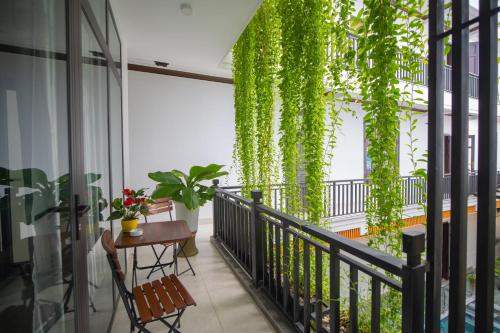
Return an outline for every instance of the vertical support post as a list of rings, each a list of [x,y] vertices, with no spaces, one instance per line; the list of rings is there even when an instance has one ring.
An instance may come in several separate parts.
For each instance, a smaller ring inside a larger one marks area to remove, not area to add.
[[[492,14],[498,3],[494,0],[480,0],[479,5],[479,47],[480,51],[479,82],[479,143],[477,187],[478,197],[477,232],[477,248],[475,328],[475,332],[493,332],[495,273],[495,237],[496,215],[497,155],[497,77],[498,73],[497,56],[497,15]]]
[[[427,215],[427,258],[430,268],[427,274],[426,297],[426,333],[440,333],[441,276],[442,266],[442,238],[443,232],[442,219],[443,197],[443,162],[444,92],[444,41],[439,36],[444,30],[444,0],[429,0],[429,29],[428,104],[428,164],[427,203],[428,210]]]
[[[403,250],[406,254],[407,258],[407,263],[403,266],[402,297],[403,295],[402,324],[402,333],[420,333],[424,332],[424,295],[422,292],[425,286],[425,265],[421,261],[421,255],[425,247],[425,236],[424,232],[411,229],[403,232]]]
[[[451,150],[452,154],[451,169],[451,210],[450,261],[449,304],[453,305],[449,308],[449,332],[463,332],[465,328],[465,304],[467,245],[467,230],[468,218],[467,209],[469,176],[468,171],[468,132],[469,112],[468,107],[469,91],[468,87],[469,81],[469,72],[468,68],[469,62],[468,52],[469,48],[469,26],[463,26],[469,19],[469,0],[452,0],[452,7],[452,127]]]
[[[262,250],[265,245],[263,242],[262,224],[260,218],[260,213],[257,207],[262,204],[262,191],[253,190],[251,194],[253,201],[252,205],[251,220],[251,234],[252,256],[252,278],[256,287],[259,283],[259,279],[262,275],[262,264],[263,260],[262,255]]]
[[[213,237],[216,238],[218,237],[219,227],[218,222],[219,224],[218,218],[219,220],[218,212],[217,201],[217,193],[216,193],[215,194],[213,200]],[[218,179],[214,179],[212,182],[214,187],[216,188],[216,191],[217,192],[219,181]]]
[[[290,245],[289,241],[290,237],[290,234],[288,230],[289,226],[289,222],[285,219],[282,221],[283,231],[283,308],[286,314],[288,313],[290,292],[289,278],[291,270],[290,263]]]
[[[334,243],[329,243],[330,255],[330,333],[340,333],[340,263],[338,255],[339,255],[339,249],[335,247]]]

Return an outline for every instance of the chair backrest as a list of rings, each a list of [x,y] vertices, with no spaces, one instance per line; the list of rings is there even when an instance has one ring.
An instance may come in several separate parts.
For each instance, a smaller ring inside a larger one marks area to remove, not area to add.
[[[101,242],[103,247],[107,254],[107,258],[113,275],[113,279],[117,285],[118,289],[126,310],[129,316],[132,321],[136,321],[137,318],[130,295],[125,285],[125,276],[122,270],[121,271],[121,266],[117,256],[117,252],[110,230],[105,230],[101,238]]]
[[[121,266],[117,256],[117,253],[111,233],[109,230],[105,230],[101,238],[101,242],[103,247],[106,252],[108,257],[110,260],[110,265],[111,269],[115,277],[120,281],[125,281],[125,276],[122,270],[121,271]]]
[[[170,216],[170,220],[172,220],[172,216],[173,204],[172,200],[169,198],[162,198],[160,199],[156,199],[155,198],[154,203],[148,203],[147,205],[148,211],[145,215],[144,213],[145,221],[148,222],[146,217],[153,215],[159,214],[161,213],[168,212]]]

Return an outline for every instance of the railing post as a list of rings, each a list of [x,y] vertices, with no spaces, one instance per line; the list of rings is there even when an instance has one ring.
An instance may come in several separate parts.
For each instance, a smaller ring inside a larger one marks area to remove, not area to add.
[[[262,263],[263,259],[262,257],[263,243],[263,239],[262,224],[260,218],[260,214],[258,210],[258,206],[262,204],[262,192],[257,190],[253,190],[251,194],[253,199],[251,217],[251,228],[252,262],[252,278],[256,287],[259,283],[259,279],[262,275]]]
[[[218,214],[216,202],[217,202],[216,194],[215,192],[214,197],[212,202],[213,204],[213,237],[216,238],[218,237],[219,226],[218,225]],[[213,179],[212,184],[213,182],[213,185],[216,189],[217,190],[219,182],[219,180],[217,179]]]
[[[420,333],[424,332],[424,305],[425,283],[425,265],[421,261],[421,255],[425,246],[425,236],[424,232],[410,229],[403,232],[403,250],[407,256],[407,262],[403,267],[402,295],[403,299],[402,304],[402,319],[403,333]]]

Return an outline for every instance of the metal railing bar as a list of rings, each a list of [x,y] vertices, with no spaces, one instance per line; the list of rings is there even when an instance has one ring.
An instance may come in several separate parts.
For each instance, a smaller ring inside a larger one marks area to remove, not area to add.
[[[350,257],[341,253],[338,254],[339,260],[345,263],[370,276],[378,279],[382,281],[386,285],[398,291],[402,291],[402,283],[386,276],[382,273]]]
[[[387,254],[376,250],[364,244],[338,235],[333,232],[321,228],[315,225],[303,222],[299,219],[293,216],[282,213],[272,208],[261,205],[259,205],[258,210],[266,213],[278,219],[287,219],[291,226],[295,227],[319,239],[329,243],[333,243],[339,249],[352,254],[369,263],[377,266],[389,272],[400,276],[403,263],[403,261]]]

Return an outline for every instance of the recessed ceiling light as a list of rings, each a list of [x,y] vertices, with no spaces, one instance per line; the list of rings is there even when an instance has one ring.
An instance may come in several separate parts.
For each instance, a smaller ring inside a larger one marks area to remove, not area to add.
[[[183,3],[180,5],[180,9],[183,14],[187,16],[191,16],[192,14],[192,6],[188,3]]]

